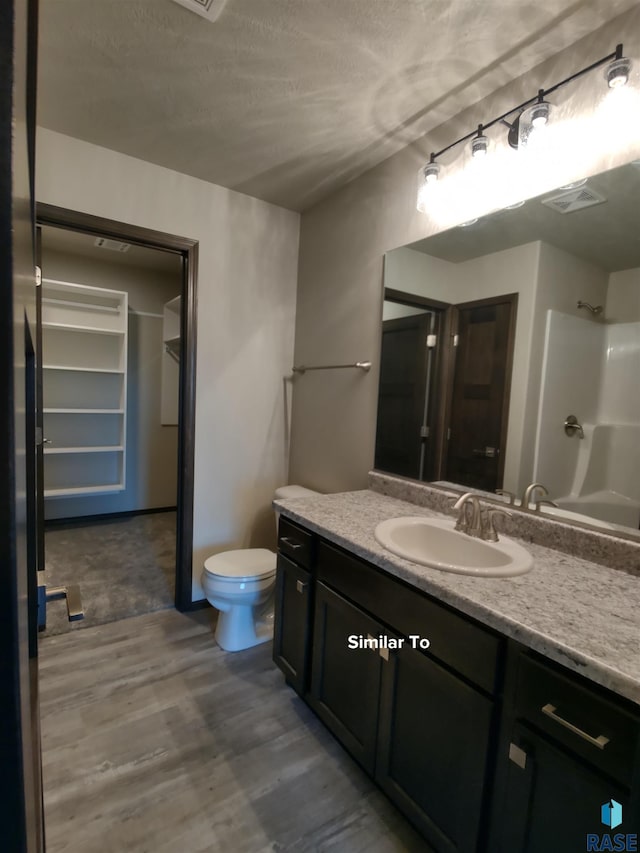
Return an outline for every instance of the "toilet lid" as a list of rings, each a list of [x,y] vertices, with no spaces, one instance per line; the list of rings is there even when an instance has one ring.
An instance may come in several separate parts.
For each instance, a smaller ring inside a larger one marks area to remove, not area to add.
[[[241,549],[222,552],[206,559],[204,565],[205,572],[210,575],[222,578],[249,579],[261,577],[262,578],[275,575],[276,569],[276,554],[268,549],[257,548],[255,549]]]

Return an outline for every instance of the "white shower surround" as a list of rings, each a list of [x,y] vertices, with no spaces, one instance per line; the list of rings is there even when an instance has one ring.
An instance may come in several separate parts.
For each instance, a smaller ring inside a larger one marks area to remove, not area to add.
[[[605,324],[592,319],[573,316],[549,309],[547,316],[542,386],[536,443],[535,479],[545,483],[558,507],[618,525],[637,528],[640,517],[640,483],[635,475],[640,444],[640,395],[629,393],[629,389],[636,387],[640,366],[640,322]],[[563,423],[568,414],[575,414],[584,428],[584,438],[564,435]]]

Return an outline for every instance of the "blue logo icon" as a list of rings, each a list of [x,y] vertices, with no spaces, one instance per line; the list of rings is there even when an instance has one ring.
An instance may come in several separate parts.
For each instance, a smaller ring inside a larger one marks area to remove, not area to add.
[[[601,823],[612,829],[618,827],[622,822],[622,805],[618,802],[612,799],[601,806]]]

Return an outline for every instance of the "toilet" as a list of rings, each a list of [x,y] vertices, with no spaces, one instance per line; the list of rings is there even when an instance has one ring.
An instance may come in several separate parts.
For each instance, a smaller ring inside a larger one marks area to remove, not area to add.
[[[225,551],[214,555],[205,560],[201,582],[207,599],[219,612],[215,638],[219,646],[226,651],[240,651],[270,640],[273,635],[273,597],[276,573],[276,553],[264,548],[254,548]],[[292,485],[279,488],[275,491],[274,499],[286,499],[313,496],[318,493],[300,486]],[[276,512],[276,528],[280,514]]]

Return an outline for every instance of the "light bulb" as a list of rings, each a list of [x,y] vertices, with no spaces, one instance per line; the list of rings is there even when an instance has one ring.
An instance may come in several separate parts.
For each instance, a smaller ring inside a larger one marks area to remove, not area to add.
[[[433,162],[429,162],[424,168],[424,179],[427,184],[431,184],[435,183],[438,179],[440,170],[440,164]]]
[[[474,158],[479,159],[486,157],[488,148],[488,138],[481,134],[472,139],[471,144],[471,153]]]
[[[533,127],[538,128],[543,127],[548,123],[550,112],[550,103],[543,101],[539,101],[531,107],[530,120]]]
[[[433,185],[437,183],[440,170],[440,165],[432,160],[419,169],[418,176],[417,209],[420,212],[425,212],[426,208],[426,202],[429,192],[433,191]]]
[[[605,78],[610,88],[617,88],[625,85],[628,81],[632,64],[630,59],[623,57],[612,61],[607,67],[605,73]]]

